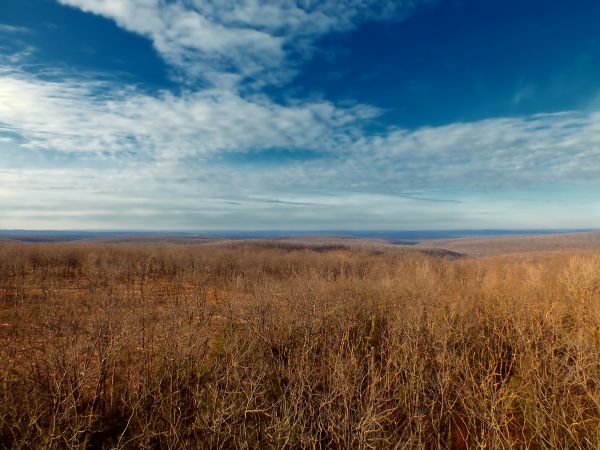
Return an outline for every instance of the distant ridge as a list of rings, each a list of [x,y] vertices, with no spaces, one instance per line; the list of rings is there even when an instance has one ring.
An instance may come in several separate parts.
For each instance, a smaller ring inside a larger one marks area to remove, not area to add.
[[[600,251],[600,232],[561,233],[547,234],[524,234],[507,236],[477,237],[433,240],[421,242],[416,246],[420,248],[442,249],[473,257],[481,257],[536,252],[577,251]]]
[[[549,235],[582,233],[600,231],[599,229],[473,229],[471,230],[423,230],[383,231],[321,230],[269,230],[247,231],[216,231],[194,232],[170,231],[88,230],[0,230],[0,239],[7,239],[28,242],[63,242],[89,240],[103,240],[107,242],[117,240],[121,242],[129,240],[138,242],[145,241],[176,241],[180,243],[187,241],[211,241],[217,239],[276,239],[298,237],[328,237],[372,239],[384,240],[399,245],[415,245],[423,241],[525,235]]]

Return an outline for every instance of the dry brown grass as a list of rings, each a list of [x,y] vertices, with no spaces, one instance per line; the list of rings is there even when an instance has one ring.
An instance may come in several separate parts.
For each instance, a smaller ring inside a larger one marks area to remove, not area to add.
[[[8,448],[473,448],[596,448],[600,447],[600,258],[593,254],[556,254],[480,260],[452,260],[388,249],[312,249],[268,243],[191,246],[115,246],[96,244],[4,244],[0,244],[0,444]]]
[[[593,251],[600,252],[600,232],[579,232],[577,233],[565,233],[534,235],[519,235],[484,237],[477,237],[429,240],[418,244],[419,248],[435,248],[444,249],[473,257],[482,257],[534,252],[577,251]]]

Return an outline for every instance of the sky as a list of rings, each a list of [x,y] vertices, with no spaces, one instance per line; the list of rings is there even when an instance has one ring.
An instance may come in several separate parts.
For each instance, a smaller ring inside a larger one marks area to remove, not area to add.
[[[0,0],[0,229],[181,230],[368,230],[576,228],[600,228],[600,0]]]

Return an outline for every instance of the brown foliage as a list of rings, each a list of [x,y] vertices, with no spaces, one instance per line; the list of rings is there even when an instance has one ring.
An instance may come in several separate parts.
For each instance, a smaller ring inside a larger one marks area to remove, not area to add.
[[[0,243],[0,446],[19,448],[252,448],[260,447],[407,448],[598,448],[600,444],[600,259],[593,255],[554,254],[481,260],[453,260],[386,249],[289,246],[265,243],[221,244],[198,246],[115,246],[99,244],[16,244]]]

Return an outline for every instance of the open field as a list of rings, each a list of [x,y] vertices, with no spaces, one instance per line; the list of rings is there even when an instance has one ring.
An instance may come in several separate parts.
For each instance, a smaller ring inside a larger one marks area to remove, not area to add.
[[[0,446],[15,448],[591,448],[600,447],[600,256],[593,252],[530,253],[481,259],[453,258],[383,243],[300,241],[211,242],[203,245],[74,243],[50,244],[0,243]]]

